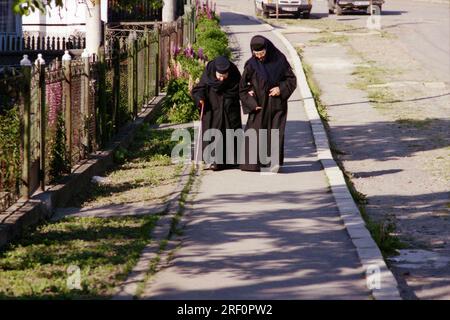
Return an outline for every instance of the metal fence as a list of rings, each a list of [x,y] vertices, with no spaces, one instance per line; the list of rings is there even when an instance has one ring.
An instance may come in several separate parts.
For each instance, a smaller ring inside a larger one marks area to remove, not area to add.
[[[22,37],[7,35],[0,35],[0,52],[34,51],[36,50],[43,51],[62,51],[70,49],[84,49],[86,45],[86,41],[85,37],[75,37],[43,36],[26,36]]]
[[[146,25],[126,30],[117,31],[115,35],[106,39],[105,46],[100,48],[98,56],[76,60],[69,60],[67,55],[47,65],[22,60],[22,66],[18,69],[4,69],[0,74],[0,211],[5,209],[20,197],[27,198],[39,189],[44,190],[48,184],[54,182],[71,171],[73,167],[107,144],[115,133],[128,122],[135,119],[144,106],[151,101],[165,84],[165,73],[173,53],[172,48],[185,46],[190,38],[185,35],[185,30],[192,30],[193,19],[183,17],[172,23],[158,23],[151,27]]]
[[[126,21],[130,22],[149,21],[161,21],[162,13],[162,8],[153,8],[150,2],[145,0],[142,0],[131,9],[130,10],[118,9],[110,7],[108,11],[108,23],[120,23]]]

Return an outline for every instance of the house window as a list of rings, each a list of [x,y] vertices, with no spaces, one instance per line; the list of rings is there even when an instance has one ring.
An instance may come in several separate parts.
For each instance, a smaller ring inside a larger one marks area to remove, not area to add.
[[[0,0],[0,33],[16,33],[16,15],[13,14],[12,9],[12,0]]]

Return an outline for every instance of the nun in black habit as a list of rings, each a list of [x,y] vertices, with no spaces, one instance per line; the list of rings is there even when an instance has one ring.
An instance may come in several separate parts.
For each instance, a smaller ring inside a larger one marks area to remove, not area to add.
[[[279,163],[265,163],[267,160],[261,161],[260,155],[256,155],[257,163],[253,163],[253,157],[249,156],[250,150],[249,139],[245,144],[245,158],[244,163],[240,165],[241,170],[250,171],[258,171],[263,167],[269,167],[273,170],[278,171],[280,165],[282,165],[284,160],[284,136],[287,114],[287,101],[296,88],[297,81],[291,67],[283,53],[274,46],[272,42],[263,36],[258,35],[253,37],[250,44],[252,53],[252,57],[246,62],[242,76],[240,86],[240,96],[242,103],[243,112],[248,115],[247,125],[245,130],[255,130],[257,135],[261,129],[267,129],[267,141],[259,141],[259,145],[266,142],[268,156],[271,156],[270,151],[271,129],[279,129]],[[253,149],[259,150],[259,146]]]
[[[219,170],[227,168],[234,167],[238,164],[236,158],[236,140],[235,142],[234,159],[227,159],[226,144],[226,129],[242,129],[242,125],[239,96],[239,86],[241,75],[237,67],[225,57],[220,56],[208,63],[199,83],[192,89],[192,95],[197,106],[203,108],[202,133],[209,129],[217,129],[222,132],[223,142],[223,156],[221,160],[211,164],[210,168],[213,170]],[[204,141],[202,150],[211,142]],[[208,159],[203,159],[208,163]]]

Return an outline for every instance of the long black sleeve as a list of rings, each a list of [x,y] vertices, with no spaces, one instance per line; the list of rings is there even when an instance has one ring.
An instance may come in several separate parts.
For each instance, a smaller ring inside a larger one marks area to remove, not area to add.
[[[258,105],[258,104],[254,96],[250,96],[249,91],[253,90],[253,88],[251,82],[251,76],[253,72],[252,73],[251,67],[247,64],[246,63],[242,76],[239,87],[239,93],[242,104],[243,111],[246,115],[247,114],[255,110]]]
[[[289,67],[286,71],[284,76],[284,80],[280,82],[280,95],[283,100],[287,100],[292,94],[295,90],[297,86],[297,79],[294,73],[293,72],[291,67]]]

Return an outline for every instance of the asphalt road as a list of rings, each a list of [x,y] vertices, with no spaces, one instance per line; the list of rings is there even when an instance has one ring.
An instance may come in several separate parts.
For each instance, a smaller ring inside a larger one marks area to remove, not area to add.
[[[430,0],[417,1],[411,0],[386,0],[381,17],[381,23],[382,29],[397,36],[393,41],[400,43],[408,51],[410,55],[435,76],[436,81],[450,82],[450,3],[436,3]],[[366,26],[368,16],[364,13],[349,13],[341,16],[329,15],[326,0],[314,0],[310,19],[332,19],[360,27]],[[226,1],[218,1],[219,10],[226,11],[235,11],[254,15],[254,0],[228,0]]]

